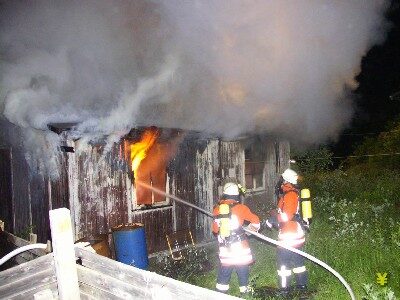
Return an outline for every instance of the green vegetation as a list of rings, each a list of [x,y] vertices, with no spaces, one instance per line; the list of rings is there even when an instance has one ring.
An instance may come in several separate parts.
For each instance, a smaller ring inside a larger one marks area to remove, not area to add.
[[[341,274],[353,289],[357,299],[395,299],[400,296],[400,199],[399,195],[400,179],[400,174],[389,170],[382,169],[368,172],[360,169],[354,169],[345,172],[341,170],[320,173],[316,175],[307,175],[301,184],[310,188],[312,193],[314,218],[305,248],[306,252],[325,262]],[[251,243],[257,262],[252,266],[250,278],[252,287],[277,287],[277,280],[275,258],[275,246],[251,238]],[[307,265],[310,279],[310,289],[317,291],[311,299],[350,299],[345,287],[341,284],[337,278],[321,267],[308,261]],[[210,271],[190,277],[190,282],[211,289],[215,288],[217,255],[215,247],[208,256],[215,267]],[[377,273],[388,273],[388,284],[383,287],[376,282]],[[237,279],[235,274],[231,282],[231,294],[239,297]],[[276,239],[276,232],[265,230],[261,233]],[[179,276],[179,280],[185,280],[185,276]],[[260,299],[249,295],[248,299]]]
[[[309,174],[315,174],[316,172],[320,172],[329,170],[333,165],[332,159],[333,153],[326,147],[322,146],[316,149],[312,149],[302,152],[296,153],[296,150],[292,154],[296,161],[295,168],[301,174],[305,176]]]
[[[311,189],[313,208],[313,220],[304,251],[325,262],[342,275],[351,287],[357,299],[368,300],[392,300],[400,298],[400,204],[400,121],[394,121],[388,125],[386,132],[372,138],[368,138],[355,149],[353,156],[344,161],[338,169],[332,170],[332,153],[324,147],[295,154],[296,164],[292,166],[302,175],[301,185]],[[246,299],[282,299],[277,296],[269,297],[267,293],[260,297],[259,289],[269,287],[270,291],[277,287],[276,260],[275,246],[251,237],[251,246],[257,262],[251,267],[250,284],[255,292]],[[332,274],[313,262],[307,261],[306,265],[309,272],[309,289],[314,292],[309,299],[350,299],[348,292],[339,280]],[[213,290],[216,282],[217,246],[208,251],[208,259],[214,267],[211,271],[201,270],[187,276],[178,275],[176,278]],[[263,203],[253,199],[254,203],[249,203],[260,216],[265,217],[269,208]],[[230,295],[239,296],[237,277],[234,273],[231,283]],[[387,275],[387,283],[381,286],[377,281],[378,273]],[[275,231],[263,230],[263,234],[276,239],[277,235]],[[189,266],[194,263],[188,260]]]
[[[360,169],[366,168],[399,170],[400,166],[400,119],[396,120],[388,123],[385,131],[376,136],[367,138],[355,149],[354,154],[355,157],[350,157],[345,162],[345,166]]]
[[[369,296],[364,286],[369,284],[378,290],[383,288],[376,283],[376,273],[389,273],[388,287],[399,297],[400,288],[399,284],[400,280],[400,221],[398,217],[400,210],[400,200],[398,196],[398,189],[400,185],[400,174],[383,169],[379,171],[368,171],[351,170],[344,172],[339,170],[319,175],[309,179],[308,186],[310,186],[315,198],[314,203],[315,221],[306,249],[308,253],[314,253],[342,274],[353,288],[357,297]],[[323,279],[319,284],[318,290],[328,290],[332,283],[332,278],[321,276],[321,270],[316,270],[315,275]],[[310,278],[312,283],[317,279]]]
[[[29,225],[25,227],[19,232],[15,235],[25,240],[29,240],[30,238],[30,234],[33,233],[34,229],[35,229],[35,225]]]
[[[182,255],[183,259],[176,260],[172,259],[169,254],[161,255],[156,258],[156,261],[150,264],[150,270],[156,272],[165,276],[173,278],[190,283],[195,283],[197,280],[200,274],[204,274],[214,268],[215,263],[211,263],[208,257],[209,256],[208,251],[203,247],[199,247],[191,246],[187,248],[180,251]]]

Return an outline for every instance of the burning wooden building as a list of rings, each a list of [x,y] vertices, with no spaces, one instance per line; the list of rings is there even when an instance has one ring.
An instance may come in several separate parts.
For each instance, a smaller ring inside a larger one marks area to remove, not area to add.
[[[0,219],[4,221],[6,230],[13,233],[20,234],[27,230],[37,234],[39,243],[50,239],[49,230],[48,210],[66,206],[71,210],[74,235],[76,240],[86,237],[109,233],[112,227],[128,223],[142,223],[145,229],[148,252],[153,253],[167,249],[166,234],[181,230],[190,230],[196,242],[203,242],[212,239],[210,218],[195,209],[175,202],[168,195],[173,195],[210,212],[217,201],[221,191],[221,186],[226,178],[235,178],[246,187],[250,195],[257,195],[258,200],[267,203],[273,200],[274,187],[278,174],[289,164],[289,143],[268,137],[257,136],[230,141],[175,129],[165,129],[152,127],[134,129],[119,142],[113,145],[111,149],[105,149],[105,145],[97,144],[81,145],[81,140],[71,140],[67,138],[67,125],[53,124],[51,129],[61,135],[65,135],[65,144],[61,147],[58,160],[60,176],[56,179],[43,175],[29,173],[26,161],[22,152],[4,143],[0,150],[0,198]],[[250,206],[256,197],[249,197],[245,199]]]

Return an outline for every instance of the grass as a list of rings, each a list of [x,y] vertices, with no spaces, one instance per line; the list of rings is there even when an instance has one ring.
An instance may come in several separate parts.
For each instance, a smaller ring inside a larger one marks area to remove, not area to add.
[[[329,265],[343,276],[352,288],[357,299],[385,299],[392,300],[400,296],[400,218],[400,174],[382,171],[378,172],[356,171],[342,172],[341,170],[306,178],[302,185],[310,187],[313,200],[313,210],[314,218],[304,251],[316,257]],[[256,261],[251,268],[250,278],[251,284],[255,287],[269,286],[276,287],[277,283],[275,246],[262,241],[251,238],[251,245]],[[346,289],[334,275],[312,262],[307,261],[306,266],[309,272],[309,287],[317,291],[312,299],[351,299]],[[216,280],[216,267],[210,271],[192,278],[192,283],[210,289],[214,289]],[[388,273],[388,283],[384,288],[376,282],[377,273]],[[231,295],[239,296],[237,278],[235,274],[231,281]],[[217,260],[216,246],[207,253],[215,267]],[[264,230],[263,234],[276,239],[277,233]],[[250,296],[246,299],[258,299]]]

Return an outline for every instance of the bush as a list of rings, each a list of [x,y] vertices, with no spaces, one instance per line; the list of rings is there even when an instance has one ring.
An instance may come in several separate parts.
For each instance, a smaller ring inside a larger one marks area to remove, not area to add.
[[[379,288],[374,287],[372,284],[364,284],[363,287],[365,295],[365,296],[362,297],[362,300],[395,300],[397,299],[394,293],[389,287]]]
[[[333,163],[332,158],[333,154],[328,148],[324,147],[320,147],[317,149],[308,150],[303,153],[294,156],[296,161],[297,167],[302,174],[307,174],[324,171],[328,170],[332,167]]]
[[[400,210],[400,201],[398,188],[400,184],[400,173],[379,169],[365,169],[354,168],[345,171],[339,170],[305,175],[302,185],[310,188],[313,208],[313,220],[311,226],[311,231],[307,233],[307,241],[303,250],[323,261],[333,268],[342,275],[351,287],[357,299],[369,300],[374,299],[394,300],[396,296],[400,295],[400,258],[398,254],[400,249],[400,221],[398,217]],[[256,292],[245,299],[280,299],[273,296],[277,283],[275,246],[257,239],[250,239],[250,243],[256,262],[251,268],[250,279],[250,285]],[[335,299],[349,299],[346,289],[334,276],[328,275],[325,269],[306,260],[306,266],[309,273],[309,285],[310,291],[315,291],[311,298],[316,300]],[[175,272],[175,278],[193,283],[206,288],[214,289],[216,280],[216,274],[215,269],[205,275],[191,269],[191,263],[186,264],[169,266],[167,272]],[[388,274],[387,286],[382,287],[375,281],[378,272]],[[238,282],[233,278],[229,294],[238,296]],[[274,239],[278,238],[276,231],[261,232]],[[172,260],[167,256],[170,265]],[[262,291],[262,296],[256,293]]]
[[[398,188],[400,184],[400,174],[385,169],[365,169],[353,168],[345,171],[341,170],[316,174],[305,178],[306,184],[310,188],[312,197],[314,219],[308,241],[306,245],[306,252],[313,254],[329,264],[343,275],[352,287],[357,296],[366,300],[375,299],[396,299],[394,295],[399,292],[398,280],[400,272],[400,263],[398,253],[400,249],[400,221],[398,217],[400,210],[400,199],[398,195]],[[323,274],[320,269],[311,270],[310,283],[318,282],[318,299],[331,298],[333,294],[342,293],[343,289],[334,282],[323,279]],[[364,285],[374,279],[377,272],[387,272],[391,276],[387,287]]]
[[[365,238],[378,245],[383,245],[386,243],[400,244],[400,223],[397,219],[398,211],[398,204],[397,191],[400,184],[400,176],[389,172],[380,172],[378,177],[377,172],[363,173],[358,173],[351,170],[347,172],[337,171],[324,174],[315,180],[311,189],[313,195],[317,195],[313,200],[313,205],[315,213],[328,220],[334,232],[335,238],[350,240]],[[384,218],[385,222],[381,222]]]
[[[179,260],[172,259],[170,255],[163,255],[157,258],[158,273],[165,276],[190,283],[194,283],[195,277],[207,271],[212,267],[209,261],[207,252],[205,248],[201,248],[193,246],[191,246],[186,249],[182,250],[183,258]]]
[[[386,127],[386,131],[381,133],[375,137],[367,137],[355,150],[353,155],[357,157],[349,157],[344,163],[344,165],[352,167],[358,167],[361,165],[371,168],[398,169],[400,168],[400,157],[399,153],[400,145],[400,119],[389,123]]]

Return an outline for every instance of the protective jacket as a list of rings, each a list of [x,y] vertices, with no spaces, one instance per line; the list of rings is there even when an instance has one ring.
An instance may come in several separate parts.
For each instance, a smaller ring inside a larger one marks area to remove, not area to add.
[[[248,221],[257,231],[260,227],[260,221],[258,216],[251,212],[247,206],[231,199],[224,199],[219,202],[217,206],[215,206],[213,211],[214,219],[212,227],[213,233],[218,234],[219,248],[219,255],[220,261],[223,266],[242,265],[247,265],[253,263],[253,258],[246,235],[242,227],[245,221]],[[230,216],[230,221],[231,235],[226,238],[222,238],[219,233],[220,224],[219,213],[219,204],[227,204],[231,207]]]
[[[304,244],[305,240],[305,235],[301,225],[296,219],[296,213],[298,216],[300,200],[299,199],[299,191],[292,184],[287,182],[288,183],[283,184],[282,187],[283,194],[278,201],[278,212],[277,219],[279,223],[279,232],[278,239],[286,245],[291,246],[296,248],[300,248]]]

